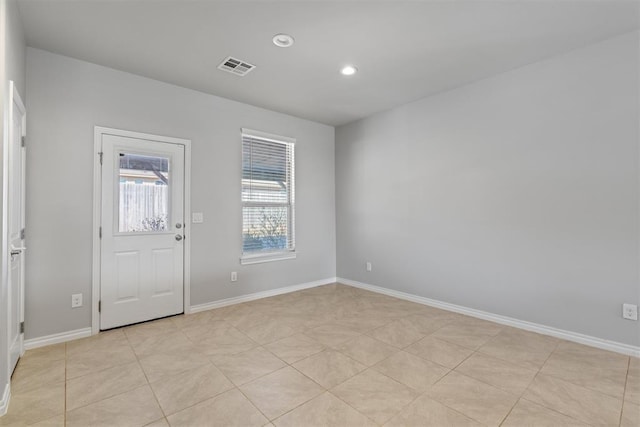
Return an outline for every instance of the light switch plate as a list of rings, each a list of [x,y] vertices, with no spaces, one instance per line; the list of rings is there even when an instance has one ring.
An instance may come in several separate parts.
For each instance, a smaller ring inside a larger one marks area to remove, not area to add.
[[[202,212],[193,212],[192,215],[192,223],[203,223],[204,221]]]

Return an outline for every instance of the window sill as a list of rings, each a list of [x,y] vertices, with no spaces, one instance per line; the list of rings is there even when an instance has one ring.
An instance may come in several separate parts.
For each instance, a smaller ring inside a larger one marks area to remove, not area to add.
[[[241,265],[248,265],[262,263],[277,261],[292,259],[295,259],[297,256],[295,252],[278,252],[280,253],[261,254],[247,255],[243,255],[240,259]]]

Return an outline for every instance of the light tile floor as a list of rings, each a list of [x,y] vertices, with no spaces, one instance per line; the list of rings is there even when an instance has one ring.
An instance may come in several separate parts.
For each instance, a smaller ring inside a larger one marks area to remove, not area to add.
[[[28,351],[20,361],[12,380],[12,396],[8,414],[0,419],[0,425],[81,426],[265,426],[458,426],[499,425],[510,426],[569,425],[640,426],[640,360],[341,285],[330,285],[186,316],[177,316],[102,333],[94,337]]]

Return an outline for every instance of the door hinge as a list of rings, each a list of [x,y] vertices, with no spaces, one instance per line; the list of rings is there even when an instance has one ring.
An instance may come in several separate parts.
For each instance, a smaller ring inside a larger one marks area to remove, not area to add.
[[[23,240],[24,240],[26,236],[26,232],[24,227],[23,229],[21,229],[20,235],[20,239]]]
[[[20,332],[21,334],[24,333],[24,322],[21,322],[20,325]]]
[[[99,237],[101,240],[102,236],[102,228],[100,225],[99,230]]]
[[[103,154],[104,154],[103,152],[99,152],[98,155],[99,155],[99,159],[101,166],[103,163]]]
[[[101,300],[99,300],[98,305],[98,311],[100,314],[101,310]]]
[[[21,139],[21,147],[25,147],[26,145],[26,136],[22,136]]]

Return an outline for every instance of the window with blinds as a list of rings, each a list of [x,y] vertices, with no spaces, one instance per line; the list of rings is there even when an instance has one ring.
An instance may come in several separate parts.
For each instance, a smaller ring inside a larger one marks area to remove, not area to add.
[[[294,139],[243,129],[242,134],[242,214],[243,260],[262,258],[287,254],[291,255],[295,249],[294,216],[295,207],[294,188],[295,169],[294,164]]]

